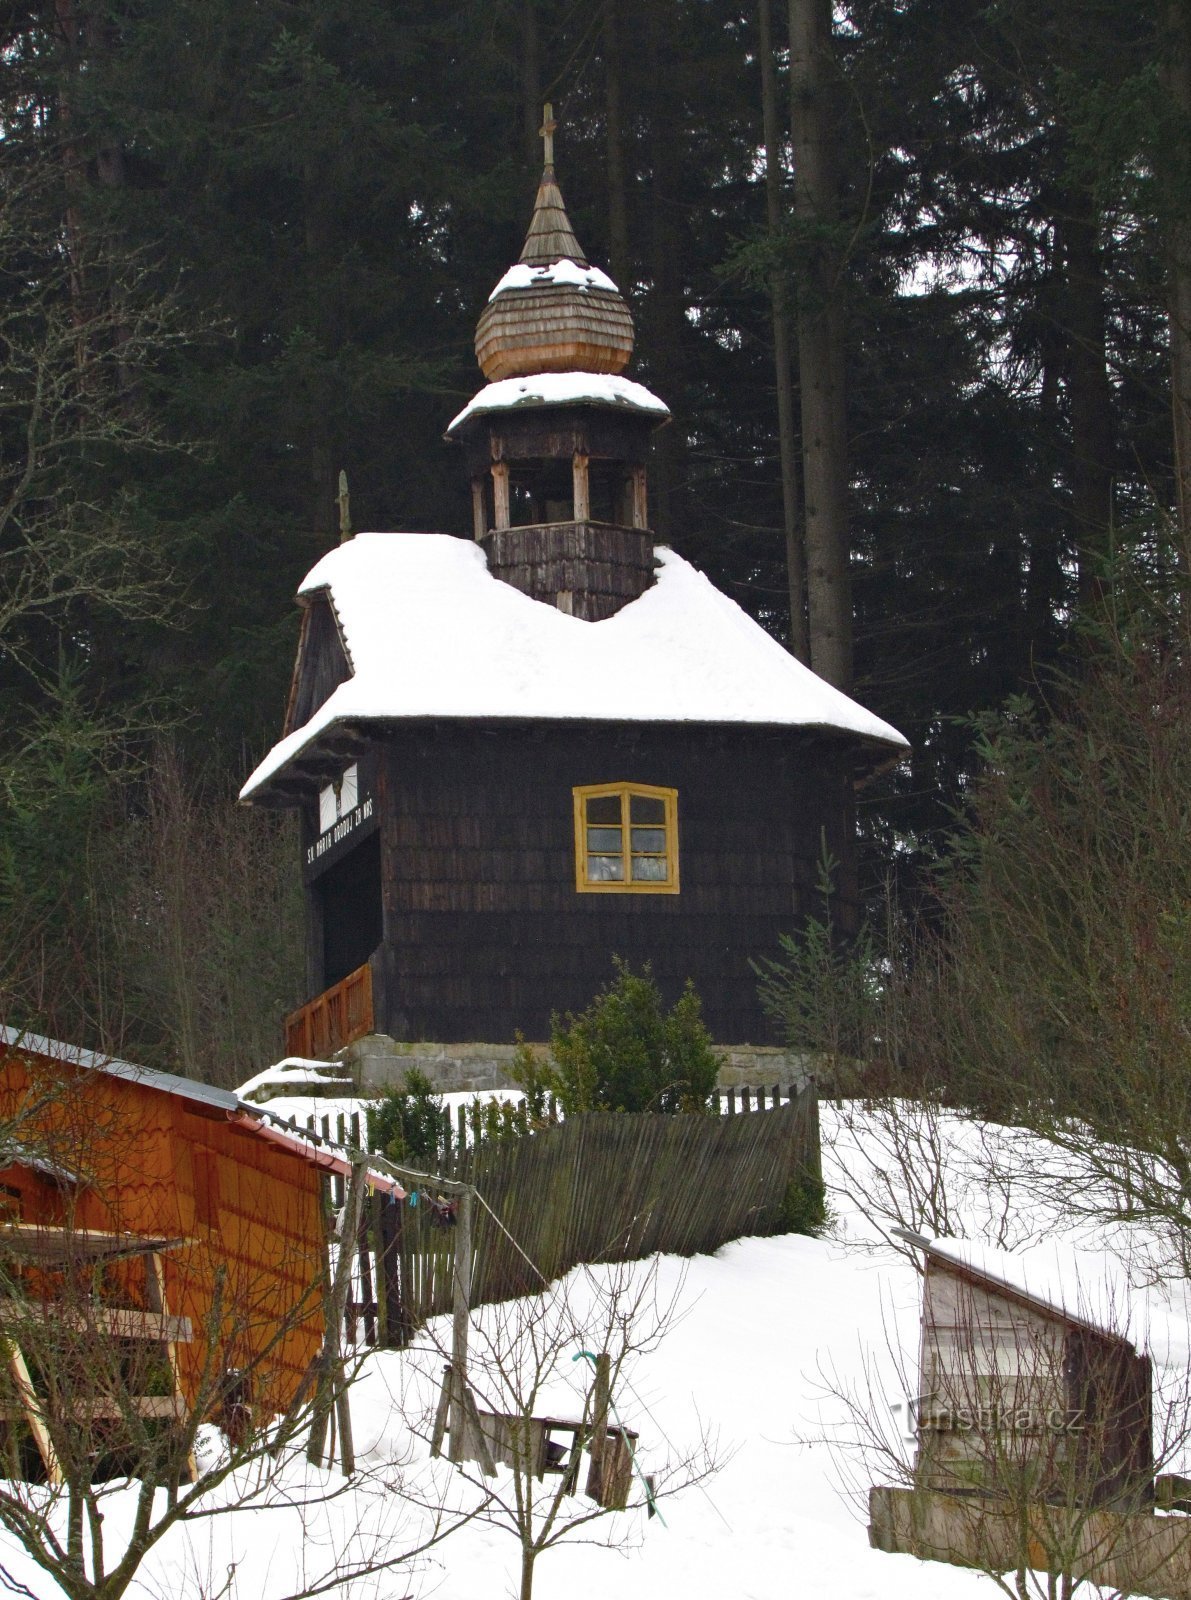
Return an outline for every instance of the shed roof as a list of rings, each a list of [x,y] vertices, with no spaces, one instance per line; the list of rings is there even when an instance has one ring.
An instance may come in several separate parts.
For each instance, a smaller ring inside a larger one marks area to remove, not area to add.
[[[302,1131],[293,1124],[227,1090],[135,1064],[81,1047],[0,1024],[0,1055],[10,1049],[132,1083],[185,1100],[200,1114],[232,1123],[246,1133],[285,1148],[299,1158],[343,1175],[350,1173],[351,1160],[346,1148],[330,1148],[328,1141]],[[393,1191],[399,1197],[405,1192],[387,1176],[370,1171],[369,1180],[375,1187]]]
[[[323,557],[301,584],[302,597],[328,594],[340,622],[354,669],[305,723],[279,742],[243,786],[242,799],[252,799],[336,725],[399,719],[538,720],[769,726],[844,734],[888,757],[909,748],[902,734],[811,672],[694,567],[665,547],[655,551],[660,567],[657,583],[608,619],[592,623],[565,614],[493,577],[478,544],[443,534],[360,534]]]
[[[932,1239],[895,1227],[895,1236],[923,1251],[929,1262],[964,1279],[1030,1308],[1041,1315],[1129,1342],[1145,1331],[1131,1326],[1136,1307],[1132,1289],[1118,1259],[1104,1250],[1082,1250],[1054,1244],[1036,1245],[1015,1253],[993,1249],[982,1242],[952,1238]]]
[[[209,1110],[234,1113],[243,1108],[236,1093],[176,1075],[137,1065],[66,1042],[52,1039],[6,1025],[0,1025],[0,1044],[70,1066],[81,1067],[182,1097]]]

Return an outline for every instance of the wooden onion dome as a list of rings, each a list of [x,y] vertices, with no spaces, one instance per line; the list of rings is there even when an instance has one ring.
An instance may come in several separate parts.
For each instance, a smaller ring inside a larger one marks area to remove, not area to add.
[[[633,352],[633,322],[628,308],[618,289],[604,273],[590,267],[572,228],[555,175],[553,161],[554,122],[548,106],[544,127],[545,162],[528,233],[517,265],[501,280],[479,320],[475,342],[478,363],[488,381],[553,372],[622,373]]]

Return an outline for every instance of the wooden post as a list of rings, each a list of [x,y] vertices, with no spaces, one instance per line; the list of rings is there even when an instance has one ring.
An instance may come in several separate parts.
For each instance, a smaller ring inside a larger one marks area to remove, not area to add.
[[[382,1219],[384,1203],[379,1194],[373,1189],[369,1202],[369,1214],[371,1223],[373,1243],[374,1299],[376,1303],[377,1343],[380,1348],[388,1348],[388,1293],[386,1265],[386,1239]]]
[[[511,526],[510,505],[509,469],[506,462],[495,462],[491,469],[494,490],[495,522],[495,530],[505,530]]]
[[[443,1440],[446,1430],[454,1388],[452,1368],[448,1363],[444,1368],[444,1375],[432,1430],[430,1445],[430,1455],[434,1458],[440,1457]]]
[[[344,1474],[350,1476],[355,1471],[354,1448],[342,1352],[341,1331],[350,1284],[355,1242],[358,1236],[367,1186],[368,1163],[366,1157],[353,1162],[335,1271],[327,1306],[322,1370],[314,1404],[308,1458],[312,1464],[321,1465],[332,1406],[338,1420],[341,1457]]]
[[[146,1302],[149,1309],[164,1316],[169,1315],[165,1283],[164,1263],[160,1252],[151,1252],[145,1256]],[[175,1396],[183,1396],[180,1369],[175,1341],[167,1341],[164,1346]],[[192,1449],[187,1456],[187,1468],[191,1483],[196,1482],[198,1475],[197,1460]]]
[[[642,466],[632,467],[631,488],[632,499],[631,524],[634,528],[644,530],[648,528],[648,513],[646,468]]]
[[[35,1440],[45,1468],[48,1484],[58,1485],[63,1481],[61,1466],[52,1442],[21,1350],[14,1341],[6,1340],[2,1344],[30,1432]]]
[[[378,1261],[381,1265],[381,1280],[383,1284],[383,1340],[386,1348],[403,1348],[408,1341],[408,1313],[403,1301],[403,1287],[401,1274],[404,1213],[400,1204],[381,1201],[379,1207],[379,1237],[381,1244]]]
[[[483,478],[474,478],[471,485],[472,493],[473,526],[474,538],[478,541],[482,539],[487,530],[486,525],[487,519]]]
[[[577,522],[589,521],[590,517],[589,458],[584,452],[575,452],[573,459],[573,520]]]
[[[377,1343],[377,1306],[373,1283],[373,1275],[369,1236],[369,1209],[366,1205],[361,1207],[358,1237],[358,1260],[362,1300],[361,1307],[366,1347],[375,1347]]]
[[[593,1399],[592,1432],[590,1447],[590,1465],[586,1488],[587,1495],[603,1504],[604,1457],[607,1438],[607,1425],[610,1400],[610,1355],[605,1351],[596,1357]]]
[[[450,1461],[457,1462],[465,1458],[464,1435],[467,1424],[463,1394],[467,1383],[467,1365],[471,1280],[472,1230],[472,1191],[465,1187],[458,1196],[453,1275],[452,1376],[450,1421]]]

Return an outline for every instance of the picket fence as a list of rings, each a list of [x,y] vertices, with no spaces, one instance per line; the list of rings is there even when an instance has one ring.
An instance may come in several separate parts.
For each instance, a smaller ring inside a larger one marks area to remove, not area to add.
[[[632,1261],[658,1251],[686,1255],[708,1252],[737,1237],[777,1231],[791,1182],[819,1177],[818,1104],[813,1087],[797,1091],[733,1089],[725,1114],[588,1113],[530,1128],[522,1110],[446,1118],[436,1165],[440,1175],[474,1185],[472,1303],[476,1306],[533,1292],[580,1263]],[[451,1308],[454,1235],[429,1182],[414,1205],[375,1199],[362,1237],[361,1282],[368,1284],[364,1299],[349,1313],[349,1326],[390,1345],[402,1345],[422,1322]]]

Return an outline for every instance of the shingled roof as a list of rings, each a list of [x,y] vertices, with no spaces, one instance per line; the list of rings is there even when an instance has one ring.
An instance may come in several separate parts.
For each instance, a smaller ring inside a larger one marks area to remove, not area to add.
[[[442,534],[369,533],[333,549],[309,572],[299,591],[307,605],[328,598],[343,630],[354,670],[301,725],[278,743],[243,786],[242,799],[279,801],[269,787],[337,727],[411,719],[528,720],[783,726],[846,735],[876,763],[909,748],[902,734],[815,675],[691,565],[667,548],[657,547],[658,580],[649,590],[604,621],[586,622],[531,598],[490,574],[483,551],[474,542]]]

